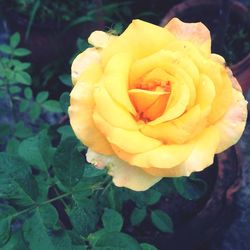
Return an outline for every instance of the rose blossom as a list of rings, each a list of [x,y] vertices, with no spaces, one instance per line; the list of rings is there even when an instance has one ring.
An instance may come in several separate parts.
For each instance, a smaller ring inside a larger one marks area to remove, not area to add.
[[[139,20],[134,20],[120,36],[116,36],[100,31],[93,32],[89,37],[89,41],[94,47],[86,50],[76,57],[72,66],[72,78],[74,87],[71,93],[69,112],[71,125],[77,137],[88,147],[87,160],[92,163],[98,168],[108,167],[108,172],[113,178],[115,185],[122,186],[138,191],[145,190],[157,182],[163,177],[189,176],[193,172],[200,171],[213,163],[214,155],[223,151],[238,141],[244,130],[247,114],[247,103],[244,98],[239,85],[222,57],[211,53],[211,39],[209,30],[201,23],[184,23],[175,17],[164,28]]]

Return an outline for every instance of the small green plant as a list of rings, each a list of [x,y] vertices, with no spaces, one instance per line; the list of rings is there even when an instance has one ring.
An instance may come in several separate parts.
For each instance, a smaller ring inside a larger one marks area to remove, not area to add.
[[[44,122],[42,116],[47,112],[58,113],[62,113],[63,111],[59,101],[48,99],[49,95],[48,91],[42,91],[34,95],[32,88],[32,78],[28,71],[32,63],[23,62],[22,58],[30,54],[30,51],[24,48],[19,48],[18,46],[20,42],[20,33],[15,33],[9,38],[9,43],[0,45],[0,51],[2,55],[0,59],[0,89],[1,109],[6,118],[2,117],[0,127],[5,129],[4,135],[10,139],[16,140],[24,138],[31,135],[32,133],[37,131]],[[11,140],[7,143],[13,143],[13,140]],[[4,143],[3,139],[0,144]]]
[[[19,33],[14,33],[10,38],[9,44],[4,44],[0,45],[0,52],[6,56],[1,56],[0,61],[0,86],[4,86],[9,93],[18,93],[22,90],[17,88],[16,84],[31,85],[31,77],[27,71],[30,66],[30,63],[25,63],[20,60],[19,59],[30,54],[30,51],[24,48],[18,48],[20,41],[20,37]]]
[[[245,56],[249,53],[250,53],[250,34],[247,28],[245,27],[238,28],[233,26],[229,26],[228,31],[225,38],[225,46],[226,44],[225,50],[225,54],[226,58],[230,65],[238,62]]]

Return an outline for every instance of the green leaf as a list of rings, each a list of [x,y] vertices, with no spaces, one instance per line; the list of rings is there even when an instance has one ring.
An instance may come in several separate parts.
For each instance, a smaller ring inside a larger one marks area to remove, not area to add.
[[[29,244],[29,249],[44,250],[44,249],[49,250],[67,250],[71,249],[71,242],[69,236],[63,231],[58,231],[54,233],[49,230],[46,226],[46,224],[48,217],[42,212],[41,212],[40,208],[36,208],[36,209],[34,213],[31,217],[27,218],[23,226],[24,237],[25,239]]]
[[[70,100],[69,94],[68,92],[64,92],[60,97],[59,101],[62,109],[64,111],[62,112],[68,113],[68,109]]]
[[[79,234],[74,230],[74,228],[71,230],[67,230],[67,233],[71,239],[71,241],[74,246],[76,245],[78,246],[79,244],[82,248],[82,249],[80,248],[79,250],[84,250],[86,249],[82,246],[85,246],[85,239]]]
[[[47,170],[51,164],[53,155],[54,153],[54,148],[52,148],[51,143],[46,130],[43,130],[37,135],[33,137],[28,138],[24,140],[20,143],[18,151],[20,156],[33,166],[41,170]]]
[[[26,191],[24,188],[28,186],[30,186],[30,188],[36,188],[35,183],[31,183],[29,178],[26,179],[27,183],[22,183],[22,185],[16,181],[16,180],[9,177],[6,177],[0,176],[0,199],[4,199],[9,201],[11,205],[12,204],[21,207],[27,207],[33,205],[34,205],[34,201]],[[27,190],[32,192],[35,190]]]
[[[72,192],[74,200],[78,203],[82,203],[81,202],[86,200],[86,197],[89,197],[96,189],[100,189],[103,183],[103,178],[101,177],[91,177],[93,178],[86,177],[82,177],[80,181],[72,188]]]
[[[12,86],[9,88],[9,92],[12,94],[16,94],[20,92],[21,90],[21,88],[17,86]]]
[[[4,85],[4,83],[3,79],[0,78],[0,86]],[[0,94],[0,98],[2,98],[2,96],[6,95],[2,93],[4,92],[1,90]],[[1,74],[1,68],[0,70],[0,77],[4,76]]]
[[[117,232],[121,231],[123,224],[123,219],[121,215],[121,214],[116,211],[115,210],[106,208],[102,217],[102,219],[103,225],[106,230],[110,232]]]
[[[12,133],[11,128],[9,123],[3,123],[1,124],[0,122],[0,137],[6,137],[11,135]],[[1,108],[0,111],[2,111]]]
[[[64,186],[70,189],[71,188],[78,183],[83,174],[84,167],[84,163],[85,161],[83,156],[79,153],[77,149],[78,141],[75,137],[69,137],[62,141],[61,143],[58,147],[55,153],[53,161],[53,167],[55,171],[55,173],[57,177],[61,182]]]
[[[39,104],[35,103],[33,103],[30,109],[29,114],[32,121],[34,121],[40,116],[41,112],[41,108]]]
[[[161,197],[161,193],[156,190],[152,189],[148,189],[150,190],[147,190],[146,196],[147,198],[145,200],[146,204],[149,205],[153,205],[157,203],[160,199]]]
[[[180,177],[178,178],[174,178],[173,181],[175,187],[177,191],[180,195],[186,199],[191,200],[196,200],[201,198],[206,192],[207,188],[207,184],[201,179],[194,177]]]
[[[0,199],[6,199],[10,202],[19,206],[28,206],[34,204],[34,200],[36,199],[38,191],[37,184],[31,173],[29,165],[21,158],[17,156],[6,153],[0,153]]]
[[[24,122],[19,121],[21,122],[16,123],[14,129],[15,133],[14,134],[16,137],[21,139],[26,138],[32,135],[32,133],[31,129],[26,126],[25,126]]]
[[[151,218],[152,222],[160,231],[168,233],[173,233],[173,226],[172,219],[164,212],[160,210],[153,210],[151,213]]]
[[[22,231],[20,230],[13,232],[10,239],[9,240],[6,245],[3,246],[5,247],[0,248],[2,250],[30,250],[27,245],[24,241],[22,233]]]
[[[26,56],[32,53],[31,52],[31,51],[27,49],[23,48],[18,48],[14,50],[14,55],[16,56],[23,57],[21,56]]]
[[[57,131],[61,136],[61,141],[65,140],[67,137],[73,137],[74,135],[74,133],[70,125],[64,125],[66,126],[62,126],[57,129]]]
[[[48,175],[48,173],[44,172],[40,172],[40,173],[34,176],[34,177],[36,181],[39,185],[38,186],[38,194],[36,198],[36,201],[39,203],[41,203],[49,199],[48,194],[48,192],[51,185],[52,187],[51,179]]]
[[[84,172],[84,176],[87,177],[92,177],[97,176],[106,175],[107,171],[106,169],[98,169],[94,167],[94,166],[88,163],[85,163]]]
[[[91,16],[86,15],[82,16],[79,17],[75,18],[74,19],[74,20],[69,23],[63,31],[64,32],[66,32],[73,27],[79,24],[83,24],[84,23],[93,21],[94,18]]]
[[[35,2],[33,2],[31,10],[29,12],[29,19],[25,34],[25,40],[27,41],[29,37],[30,31],[33,23],[36,16],[36,14],[39,8],[41,3],[40,0],[35,0]]]
[[[161,197],[161,193],[158,191],[151,188],[144,192],[135,192],[131,190],[126,190],[125,192],[127,195],[127,199],[130,199],[134,201],[138,207],[142,207],[150,205],[152,205],[158,202]]]
[[[59,80],[65,85],[71,87],[72,87],[72,83],[70,74],[63,74],[59,76]]]
[[[49,95],[48,91],[42,91],[38,93],[36,97],[36,102],[40,103],[40,104],[47,100]]]
[[[89,43],[84,39],[78,38],[77,41],[77,47],[79,51],[83,51],[87,49],[89,47]]]
[[[44,101],[46,102],[42,103],[42,107],[46,110],[50,112],[53,112],[58,113],[62,112],[62,110],[59,102],[55,100],[47,100],[49,101]]]
[[[130,219],[132,226],[139,225],[145,218],[147,214],[146,208],[145,207],[141,208],[139,208],[135,207],[132,212]]]
[[[105,229],[101,229],[93,233],[89,234],[87,240],[88,238],[88,242],[89,240],[91,244],[93,247],[99,239],[105,234],[109,232]]]
[[[43,219],[43,223],[47,229],[53,229],[58,221],[58,215],[57,211],[54,206],[50,204],[48,204],[40,206],[39,210],[40,214]]]
[[[8,205],[0,203],[0,247],[4,246],[10,237],[11,231],[11,227],[12,215],[15,214],[16,210],[12,207]]]
[[[93,249],[94,250],[116,249],[123,250],[141,250],[140,246],[136,240],[130,236],[124,233],[118,232],[115,232],[111,233],[106,233],[101,236],[97,241]]]
[[[68,214],[70,218],[70,220],[73,226],[77,233],[86,236],[95,231],[96,230],[96,226],[99,220],[99,215],[97,211],[97,205],[93,200],[85,199],[80,203],[78,203],[72,210],[68,211]]]
[[[29,68],[31,64],[29,63],[25,63],[15,59],[12,60],[12,64],[15,68],[15,71],[21,71],[25,70]]]
[[[12,138],[12,139],[8,141],[6,148],[6,152],[12,154],[16,154],[18,153],[18,149],[20,142],[20,141],[14,138]]]
[[[30,75],[26,72],[22,71],[18,71],[17,73],[16,71],[15,77],[15,81],[18,83],[24,84],[26,85],[30,85],[32,80]]]
[[[141,243],[140,246],[141,246],[141,250],[158,250],[156,247],[150,244],[146,243]]]
[[[174,186],[173,183],[172,178],[164,178],[155,185],[154,185],[153,189],[159,192],[163,195],[167,195],[176,191]]]
[[[26,87],[24,90],[24,95],[27,100],[31,100],[33,96],[33,95],[32,91],[30,87]]]
[[[109,207],[115,210],[120,211],[122,210],[122,199],[119,192],[115,186],[113,185],[111,185],[108,189],[108,191],[106,193],[106,198],[108,202]]]
[[[24,112],[28,109],[30,105],[30,101],[25,99],[21,101],[19,106],[19,110],[20,112]]]
[[[1,152],[0,155],[0,176],[9,176],[17,178],[19,176],[23,177],[24,176],[30,173],[30,168],[26,161],[23,160],[23,159],[16,155],[3,152]]]
[[[10,41],[10,45],[12,48],[16,48],[20,42],[20,34],[17,32],[15,33],[12,35],[11,34]]]
[[[0,52],[7,54],[11,54],[12,52],[12,51],[11,47],[5,44],[1,44],[3,45],[0,45]]]

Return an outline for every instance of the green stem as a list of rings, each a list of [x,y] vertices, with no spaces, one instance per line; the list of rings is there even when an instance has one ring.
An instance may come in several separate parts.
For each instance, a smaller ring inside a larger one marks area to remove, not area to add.
[[[39,207],[50,203],[63,198],[68,196],[72,194],[73,193],[67,193],[63,194],[48,200],[43,202],[39,204],[35,204],[31,207],[27,208],[12,215],[12,219],[14,217],[17,217],[25,213],[35,209]]]
[[[66,208],[68,208],[68,205],[66,203],[63,199],[62,197],[61,200],[61,201],[65,207]],[[56,197],[59,197],[60,196],[58,191],[56,187],[54,189],[56,194],[59,195]]]
[[[105,187],[101,193],[101,196],[103,196],[112,184],[112,180],[110,181],[109,182]]]
[[[72,193],[70,192],[63,194],[48,200],[41,203],[37,205],[37,207],[48,204],[49,203],[53,202],[57,200],[59,200],[70,195],[72,195]]]
[[[35,209],[39,207],[53,202],[64,198],[65,197],[66,197],[73,194],[72,192],[69,192],[62,194],[51,199],[45,201],[39,204],[34,204],[30,207],[27,208],[12,215],[12,218],[19,216],[25,213]],[[103,194],[108,188],[112,183],[111,181],[104,189],[102,193]],[[97,190],[101,190],[99,189],[99,185],[96,186],[96,189],[94,184],[93,188]],[[63,204],[67,207],[67,206],[66,202],[65,205],[63,200],[62,200]],[[57,190],[56,193],[58,194]]]

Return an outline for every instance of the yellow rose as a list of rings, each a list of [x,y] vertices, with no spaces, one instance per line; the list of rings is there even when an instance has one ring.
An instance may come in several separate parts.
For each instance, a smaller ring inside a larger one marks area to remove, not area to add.
[[[115,36],[99,31],[92,32],[88,42],[95,47],[86,50],[76,57],[72,66],[72,78],[74,87],[71,93],[71,104],[69,108],[70,122],[77,137],[88,147],[87,160],[99,168],[108,167],[108,172],[113,178],[115,185],[122,186],[139,191],[147,189],[164,177],[188,176],[193,172],[200,171],[212,164],[215,154],[221,152],[237,142],[242,134],[245,126],[247,114],[247,103],[244,98],[239,85],[221,56],[211,53],[211,40],[209,30],[201,23],[184,23],[175,17],[164,28],[139,20],[134,20],[120,36]]]

